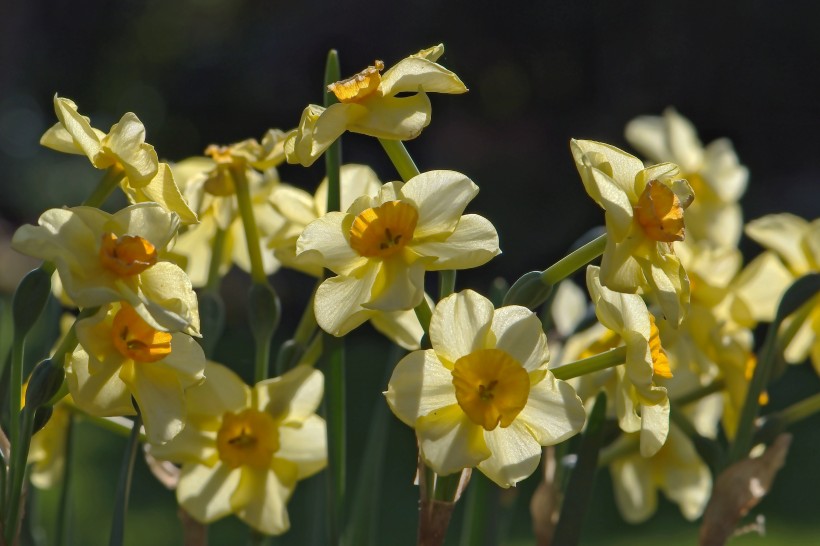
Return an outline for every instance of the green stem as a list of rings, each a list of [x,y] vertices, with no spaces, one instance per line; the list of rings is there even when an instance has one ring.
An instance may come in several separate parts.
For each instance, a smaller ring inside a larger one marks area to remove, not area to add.
[[[726,385],[724,379],[718,379],[709,384],[695,389],[685,394],[670,400],[675,406],[682,407],[688,405],[710,395],[724,390]]]
[[[323,280],[319,279],[310,297],[308,304],[305,308],[295,331],[293,338],[299,345],[306,346],[312,338],[318,327],[313,306],[316,291]]]
[[[104,203],[108,197],[122,180],[125,176],[125,171],[117,167],[112,167],[107,169],[101,180],[91,194],[82,204],[85,206],[100,208]]]
[[[450,502],[454,502],[457,494],[463,471],[448,475],[444,476],[437,475],[436,478],[433,499],[439,501]]]
[[[492,484],[479,471],[472,474],[465,505],[465,512],[459,546],[482,546],[491,542],[487,540],[488,520],[492,517],[489,508]]]
[[[328,181],[327,208],[328,212],[340,211],[341,205],[340,169],[341,165],[341,139],[339,138],[330,145],[325,153],[326,174]],[[323,103],[326,108],[337,102],[336,95],[329,90],[328,86],[341,79],[341,75],[338,51],[330,50],[327,56],[324,77],[325,89],[324,87]]]
[[[70,509],[70,492],[73,474],[72,469],[73,446],[74,440],[74,415],[69,415],[68,421],[65,434],[64,463],[64,476],[62,481],[57,514],[55,532],[55,539],[57,546],[62,546],[68,543],[68,533]]]
[[[130,437],[133,432],[134,421],[125,417],[98,417],[86,413],[67,399],[63,402],[67,405],[76,416],[90,422],[100,428],[126,438]],[[139,433],[139,441],[146,444],[147,440],[144,434]]]
[[[572,252],[545,270],[541,275],[542,282],[547,285],[554,286],[599,256],[603,254],[607,241],[607,235],[603,234],[590,242]]]
[[[326,413],[328,440],[328,477],[329,491],[328,530],[330,534],[330,545],[340,545],[346,498],[346,420],[344,340],[326,333],[324,337],[327,382]]]
[[[550,370],[557,379],[566,380],[609,368],[626,362],[626,347],[622,346],[610,350],[603,353],[561,366]]]
[[[134,466],[139,443],[139,433],[141,418],[139,411],[137,412],[122,462],[116,491],[114,512],[109,542],[109,546],[122,546],[124,540],[125,520],[128,506]]]
[[[380,138],[379,141],[391,161],[402,179],[405,182],[420,174],[419,170],[412,159],[402,141],[385,139]]]
[[[13,544],[19,528],[22,488],[27,466],[27,459],[32,433],[34,412],[33,408],[25,408],[20,414],[22,423],[20,427],[17,443],[11,445],[11,463],[9,468],[10,480],[6,507],[7,509],[4,526],[6,544]]]
[[[225,245],[227,232],[223,229],[218,227],[214,236],[212,243],[211,259],[209,265],[207,281],[204,291],[209,292],[218,292],[221,278],[219,272]]]
[[[419,305],[414,308],[415,313],[423,329],[425,334],[429,334],[429,329],[432,316],[432,311],[426,299],[427,298],[423,298]]]
[[[820,294],[810,299],[806,302],[793,314],[791,319],[787,325],[782,329],[782,333],[778,339],[778,346],[781,353],[786,349],[811,313],[820,303]]]
[[[788,427],[804,419],[812,416],[820,412],[820,392],[794,404],[778,412],[779,417],[784,426]]]
[[[9,398],[10,402],[9,415],[9,438],[12,454],[12,461],[14,458],[14,453],[19,443],[21,422],[20,424],[20,418],[22,407],[23,362],[25,338],[20,336],[15,335],[12,350],[10,377],[10,394]]]
[[[230,171],[233,178],[238,207],[246,238],[248,252],[251,264],[251,275],[255,284],[267,284],[267,276],[265,272],[261,254],[261,243],[256,221],[254,215],[249,185],[244,168],[234,166]]]
[[[439,301],[452,294],[455,290],[456,276],[456,270],[443,270],[439,272]]]

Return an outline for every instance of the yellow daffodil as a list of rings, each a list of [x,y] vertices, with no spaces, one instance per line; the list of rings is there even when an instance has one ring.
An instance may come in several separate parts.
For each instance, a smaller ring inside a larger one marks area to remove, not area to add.
[[[232,513],[259,532],[276,535],[287,531],[290,525],[286,505],[298,481],[313,475],[327,464],[325,421],[315,413],[321,401],[323,389],[322,373],[307,366],[298,366],[280,377],[263,381],[250,388],[234,373],[224,366],[209,362],[206,368],[207,380],[200,386],[190,390],[186,399],[189,424],[175,439],[163,445],[150,445],[150,452],[157,458],[183,464],[176,492],[179,504],[196,520],[207,524]]]
[[[165,443],[184,429],[186,419],[184,401],[186,390],[202,381],[205,364],[204,354],[198,343],[190,336],[180,333],[168,333],[157,330],[148,324],[126,303],[105,305],[95,316],[77,321],[76,328],[79,345],[73,353],[68,364],[67,377],[70,392],[76,405],[89,414],[100,416],[131,415],[135,413],[131,398],[135,399],[139,407],[147,436],[153,443]]]
[[[207,283],[215,236],[222,231],[222,254],[219,260],[219,273],[224,276],[233,263],[248,273],[251,268],[244,228],[239,213],[233,178],[239,169],[248,183],[254,217],[259,235],[264,244],[275,234],[283,230],[284,218],[274,210],[269,202],[270,194],[280,183],[275,167],[283,162],[282,142],[283,132],[270,129],[260,142],[250,139],[228,146],[209,146],[206,152],[212,157],[196,157],[187,159],[172,165],[175,176],[180,182],[185,196],[193,204],[201,222],[181,233],[173,249],[173,254],[184,267],[195,287],[202,287]],[[273,274],[279,267],[279,262],[270,252],[262,252],[262,264],[266,274]]]
[[[610,465],[610,472],[613,481],[616,503],[619,511],[626,521],[632,523],[641,523],[654,514],[657,508],[657,495],[659,490],[671,501],[679,506],[681,512],[686,519],[692,521],[698,518],[703,512],[711,494],[712,481],[709,469],[699,457],[691,441],[674,425],[670,427],[668,441],[656,454],[648,458],[644,457],[637,453],[616,459]],[[618,443],[634,442],[637,438],[626,436],[619,439]]]
[[[585,413],[580,400],[568,383],[557,380],[547,368],[549,356],[546,337],[537,316],[525,307],[509,306],[494,310],[492,302],[472,291],[466,290],[449,296],[438,303],[433,313],[430,328],[431,349],[413,352],[400,361],[394,371],[385,394],[388,404],[399,419],[416,430],[421,456],[427,465],[441,475],[450,474],[465,468],[476,467],[501,487],[510,487],[532,474],[538,466],[543,446],[556,444],[576,434],[584,424]]]
[[[180,193],[168,164],[159,162],[154,147],[145,142],[145,128],[134,113],[126,113],[117,124],[113,125],[107,134],[91,126],[89,118],[81,115],[73,101],[55,95],[54,106],[59,122],[50,128],[41,138],[41,145],[66,153],[86,155],[94,167],[100,169],[114,169],[124,172],[121,187],[132,203],[147,202],[156,202],[168,210],[177,213],[183,223],[196,223],[197,219]]]
[[[330,85],[328,89],[335,95],[339,102],[326,108],[311,104],[304,110],[298,129],[287,137],[285,148],[288,162],[310,166],[345,130],[390,140],[408,140],[417,137],[431,121],[431,105],[426,93],[431,92],[455,94],[467,92],[467,88],[456,75],[435,62],[444,53],[444,46],[440,44],[408,57],[383,73],[384,63],[380,61],[349,78]]]
[[[820,272],[820,218],[810,222],[795,215],[784,213],[766,216],[750,222],[746,226],[746,234],[767,249],[781,258],[795,279],[806,274]],[[820,375],[820,296],[815,296],[813,306],[784,352],[784,358],[789,362],[796,363],[803,362],[810,356],[816,370]]]
[[[284,184],[278,185],[271,194],[270,201],[278,212],[286,219],[286,224],[270,239],[269,246],[273,248],[277,259],[284,265],[318,277],[324,272],[321,264],[299,260],[296,256],[296,244],[299,236],[307,225],[323,216],[327,210],[327,179],[324,179],[313,196],[298,188]],[[413,310],[386,312],[372,310],[369,317],[372,325],[380,332],[405,349],[412,350],[420,348],[420,341],[423,331]],[[341,200],[341,210],[347,210],[352,203],[361,196],[376,194],[382,185],[374,171],[365,165],[348,164],[341,167],[340,172]],[[307,257],[310,253],[301,255]]]
[[[622,429],[626,432],[640,432],[641,454],[648,457],[657,452],[666,440],[669,424],[669,401],[666,388],[658,384],[672,375],[669,360],[661,344],[659,330],[641,297],[633,294],[626,294],[610,290],[601,285],[599,268],[590,265],[587,269],[587,287],[595,307],[596,315],[601,324],[583,344],[581,350],[573,349],[572,339],[567,342],[566,351],[577,353],[563,357],[585,358],[622,345],[626,345],[626,359],[624,365],[582,378],[587,385],[579,386],[579,391],[585,399],[594,397],[600,387],[605,385],[610,393],[609,399]]]
[[[707,240],[720,247],[735,247],[740,239],[742,227],[742,214],[738,201],[746,190],[748,178],[748,169],[740,164],[731,142],[725,138],[716,140],[705,147],[701,143],[691,122],[672,108],[667,108],[661,116],[640,116],[626,126],[626,139],[652,162],[670,161],[680,166],[683,176],[690,184],[697,198],[686,211],[687,238],[697,241]]]
[[[478,192],[477,186],[465,176],[453,171],[432,171],[418,175],[406,183],[396,182],[384,184],[376,195],[359,197],[345,212],[331,212],[307,226],[297,241],[297,253],[300,258],[326,267],[338,275],[323,282],[315,295],[315,312],[318,323],[324,330],[338,336],[345,334],[369,318],[371,309],[388,312],[411,309],[421,303],[424,292],[424,272],[431,270],[464,269],[482,265],[500,252],[496,230],[489,221],[478,215],[462,215],[466,206]]]
[[[605,210],[607,241],[601,264],[601,283],[609,289],[627,293],[645,293],[657,300],[667,320],[678,325],[685,314],[689,298],[689,286],[686,274],[673,250],[673,242],[684,240],[684,211],[694,199],[692,190],[686,180],[680,179],[680,170],[675,164],[665,163],[645,168],[640,160],[614,147],[599,142],[572,140],[571,147],[573,156],[587,193]]]
[[[55,263],[64,290],[79,307],[93,307],[123,300],[129,303],[145,321],[155,328],[168,331],[184,331],[193,335],[200,334],[197,297],[186,274],[177,265],[159,260],[159,254],[164,251],[177,233],[179,218],[153,202],[130,206],[112,215],[95,208],[81,207],[48,210],[41,215],[38,226],[25,225],[19,228],[13,238],[12,247],[21,253]]]

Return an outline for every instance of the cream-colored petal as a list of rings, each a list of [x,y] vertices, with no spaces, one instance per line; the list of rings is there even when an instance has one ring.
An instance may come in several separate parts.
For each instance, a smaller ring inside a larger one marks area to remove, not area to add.
[[[643,457],[651,457],[657,453],[666,441],[669,430],[669,414],[670,408],[668,398],[663,403],[652,406],[642,405],[641,413],[640,452]]]
[[[266,534],[275,535],[281,534],[288,530],[290,525],[286,504],[293,492],[295,486],[296,476],[295,464],[274,459],[270,470],[259,470],[246,467],[242,467],[242,477],[239,485],[233,495],[232,502],[238,517],[253,528]]]
[[[732,286],[732,293],[743,305],[742,311],[744,316],[740,321],[751,326],[753,322],[770,322],[774,319],[777,308],[783,293],[793,281],[793,277],[791,273],[776,256],[773,252],[769,251],[763,253],[750,262],[737,277]]]
[[[542,448],[532,435],[527,427],[515,420],[508,428],[498,427],[492,431],[485,432],[484,436],[487,446],[491,452],[491,456],[479,463],[478,469],[494,482],[501,487],[507,488],[530,476],[536,469],[540,460]]]
[[[736,248],[741,236],[743,228],[742,217],[742,210],[738,204],[718,204],[699,202],[696,195],[695,202],[685,211],[686,241],[708,241],[720,247]]]
[[[238,375],[229,368],[216,362],[208,361],[205,368],[205,374],[206,380],[197,386],[186,391],[187,407],[188,411],[191,415],[214,416],[221,416],[226,412],[238,412],[249,407],[251,402],[251,390]]]
[[[557,331],[562,337],[566,337],[573,333],[586,315],[587,309],[587,300],[585,294],[578,285],[573,282],[568,280],[560,283],[557,287],[554,295],[551,310],[551,314]]]
[[[492,454],[485,441],[483,428],[471,422],[458,405],[454,405],[438,409],[418,419],[416,423],[416,430],[419,440],[421,457],[435,472],[441,475],[451,474],[466,468],[473,468]]]
[[[693,172],[699,170],[704,160],[704,153],[702,144],[698,137],[695,129],[691,122],[680,114],[673,108],[667,108],[664,112],[664,118],[667,128],[667,137],[671,155],[670,157],[660,159],[660,161],[671,161],[680,165],[684,171]]]
[[[176,373],[172,370],[162,365],[162,361],[155,363],[135,362],[133,375],[129,378],[127,373],[120,373],[122,378],[139,406],[147,437],[150,442],[160,444],[167,442],[179,433],[185,425],[185,416],[184,393]]]
[[[190,335],[199,336],[200,324],[198,306],[198,300],[189,279],[183,270],[174,264],[167,262],[159,262],[140,274],[140,300],[144,306],[145,312],[138,306],[134,306],[141,317],[150,323],[154,321],[159,324],[161,328],[170,331],[182,331]]]
[[[340,174],[341,199],[340,210],[347,211],[354,201],[362,196],[376,194],[382,186],[381,182],[375,172],[368,165],[352,164],[341,165]],[[314,198],[317,212],[321,215],[326,214],[327,196],[327,179],[324,179],[317,188]]]
[[[634,456],[614,461],[610,466],[615,495],[616,504],[622,517],[628,522],[634,524],[644,522],[657,510],[657,494],[651,479],[651,475],[647,464],[641,457]]]
[[[572,139],[570,143],[571,152],[588,193],[596,202],[600,202],[600,196],[595,189],[595,184],[592,178],[594,171],[599,171],[611,178],[615,185],[632,199],[637,200],[637,195],[634,195],[634,183],[635,175],[644,168],[643,163],[637,158],[613,146],[604,143],[586,140],[578,140]]]
[[[205,377],[204,372],[206,361],[204,353],[200,345],[190,336],[180,333],[173,333],[171,343],[172,352],[162,360],[163,366],[174,370],[183,389],[187,389],[201,383]]]
[[[413,310],[408,310],[404,311],[384,312],[376,312],[371,316],[370,321],[373,327],[392,341],[404,349],[412,351],[420,348],[420,341],[424,333],[417,316]]]
[[[303,227],[316,219],[321,215],[317,209],[317,204],[314,200],[313,196],[301,189],[285,184],[280,184],[273,191],[270,196],[270,202],[277,211],[281,214],[289,221]]]
[[[131,402],[131,394],[119,376],[119,366],[107,366],[101,367],[92,375],[89,370],[89,355],[79,345],[71,355],[66,376],[70,393],[76,405],[89,414],[97,416],[131,415],[136,414]]]
[[[427,92],[434,92],[454,94],[465,93],[467,89],[463,82],[452,72],[440,65],[427,59],[415,57],[407,57],[383,73],[379,89],[379,93],[384,96],[392,96],[402,92],[414,93],[420,90]]]
[[[435,238],[414,242],[410,246],[414,251],[423,256],[436,257],[435,261],[426,266],[427,270],[435,271],[450,269],[467,269],[480,266],[486,263],[501,252],[499,246],[498,235],[493,225],[486,219],[480,216],[470,214],[462,216],[453,232],[445,239]]]
[[[652,290],[649,296],[657,301],[663,313],[664,318],[676,327],[680,324],[688,311],[690,294],[688,277],[679,260],[673,253],[661,254],[650,260],[638,258],[647,281]]]
[[[363,115],[348,124],[348,130],[378,138],[397,140],[410,140],[417,137],[430,122],[431,116],[431,102],[425,93],[420,92],[406,97],[375,97],[363,103],[365,110]]]
[[[745,191],[748,183],[749,172],[747,168],[740,164],[734,148],[728,139],[718,139],[707,146],[705,150],[704,164],[702,172],[705,181],[709,184],[710,190],[714,192],[723,203],[730,203],[738,201]]]
[[[640,331],[648,340],[649,336],[649,326],[648,311],[641,297],[634,294],[627,294],[609,289],[602,285],[601,269],[595,266],[588,266],[586,273],[587,286],[599,321],[607,328],[621,335],[627,328],[625,321],[630,320],[630,329]]]
[[[120,210],[113,215],[112,219],[117,225],[118,229],[115,234],[119,236],[126,235],[137,235],[147,240],[159,250],[165,249],[177,234],[180,220],[177,215],[168,211],[156,203],[139,203]]]
[[[173,253],[183,257],[185,265],[184,270],[189,277],[193,287],[201,288],[207,284],[211,261],[213,243],[218,227],[213,215],[204,215],[198,224],[191,226],[179,235],[173,247]],[[231,246],[230,242],[226,240],[226,248],[221,255],[219,273],[224,276],[227,272],[231,264],[229,251]]]
[[[298,129],[286,137],[284,144],[285,154],[289,163],[299,163],[305,166],[309,166],[340,136],[346,131],[351,123],[367,115],[367,109],[359,104],[350,104],[336,103],[326,109],[316,105],[309,105],[303,112]]]
[[[478,186],[464,175],[455,171],[437,170],[422,173],[409,180],[401,189],[402,195],[413,204],[418,212],[418,219],[414,234],[414,239],[420,239],[452,232],[456,227],[467,205],[478,193]]]
[[[62,124],[60,121],[47,130],[42,136],[39,143],[44,146],[60,152],[81,155],[85,155],[85,153],[76,143],[71,135]],[[105,135],[100,131],[94,131],[98,139],[102,139]]]
[[[321,401],[324,387],[324,377],[322,373],[311,366],[295,366],[281,376],[258,382],[253,389],[257,409],[269,413],[278,420],[282,420],[286,424],[299,424],[315,413]]]
[[[664,118],[659,116],[640,116],[627,123],[625,130],[625,138],[642,156],[653,162],[669,161],[673,159],[666,133],[666,124]]]
[[[195,464],[186,464],[182,467],[176,493],[178,502],[193,518],[202,523],[209,523],[221,518],[233,512],[231,497],[239,485],[242,468],[232,469],[219,462],[213,467]]]
[[[546,366],[549,359],[549,354],[546,336],[543,331],[543,327],[538,317],[527,308],[519,306],[508,306],[497,309],[494,313],[491,328],[496,340],[495,347],[504,351],[515,359],[529,372]]]
[[[365,308],[383,312],[406,310],[411,310],[421,303],[424,297],[424,284],[425,262],[420,260],[408,265],[401,258],[395,258],[382,261],[378,274],[373,284],[373,288],[369,300],[361,305]]]
[[[217,420],[213,431],[200,428],[201,420],[188,415],[186,426],[172,439],[164,444],[147,444],[147,450],[156,459],[169,461],[179,464],[189,463],[194,464],[203,464],[209,466],[216,464],[219,458],[216,442],[217,431],[221,417]]]
[[[174,180],[171,168],[167,163],[160,163],[156,175],[145,185],[138,188],[126,187],[126,192],[132,203],[149,202],[156,202],[166,210],[177,214],[183,224],[196,224],[198,220],[197,216],[186,202]]]
[[[418,419],[439,409],[457,404],[451,371],[444,367],[432,349],[421,351],[415,351],[406,356],[396,365],[385,393],[386,401],[395,415],[407,425],[413,427]]]
[[[493,304],[487,299],[472,290],[465,290],[446,297],[437,304],[433,312],[429,330],[431,345],[439,357],[445,359],[448,367],[461,357],[480,349],[488,348],[487,341],[492,322],[494,310]]]
[[[359,268],[367,262],[367,258],[362,257],[350,246],[347,236],[354,218],[352,215],[339,212],[330,212],[307,226],[299,237],[296,248],[297,256],[302,260],[302,254],[309,254],[304,258],[319,263],[340,275],[346,275]]]
[[[625,192],[621,186],[616,183],[615,179],[597,169],[593,169],[590,178],[590,184],[594,186],[594,192],[589,196],[598,195],[596,200],[601,207],[605,209],[605,218],[608,235],[617,243],[622,243],[633,228],[634,208],[629,192]]]
[[[314,312],[319,326],[325,331],[337,336],[344,335],[370,318],[375,311],[363,308],[363,304],[369,300],[372,288],[380,268],[378,263],[373,263],[364,268],[361,278],[340,276],[325,280],[318,288],[314,302]]]
[[[68,99],[59,97],[55,95],[54,100],[55,112],[60,122],[72,139],[77,147],[93,162],[94,160],[101,151],[101,139],[100,132],[91,127],[89,119],[80,115],[74,102]]]
[[[802,275],[810,270],[810,265],[802,246],[804,234],[807,232],[809,225],[807,221],[795,215],[786,213],[768,215],[751,221],[746,226],[746,234],[765,248],[775,251],[781,256],[796,276]]]
[[[131,185],[137,188],[144,186],[158,173],[158,158],[153,146],[145,143],[145,127],[135,114],[129,112],[123,115],[119,122],[113,125],[109,133],[103,141],[104,150],[107,149],[117,157]],[[107,165],[98,165],[93,158],[92,161],[99,169]]]
[[[274,456],[294,463],[297,468],[297,479],[302,480],[322,470],[327,466],[326,423],[322,418],[315,414],[310,416],[298,427],[283,426],[279,428],[279,437],[280,447]]]
[[[547,373],[544,379],[530,387],[530,391],[526,406],[517,416],[516,421],[526,426],[537,443],[543,446],[556,444],[578,433],[585,423],[586,415],[583,404],[573,388],[567,382],[557,380],[551,373]]]
[[[644,273],[635,257],[641,248],[646,245],[646,240],[637,234],[633,232],[633,236],[627,238],[621,243],[616,243],[612,237],[607,238],[605,249],[601,262],[601,283],[610,289],[626,293],[635,293],[641,290],[646,284]]]

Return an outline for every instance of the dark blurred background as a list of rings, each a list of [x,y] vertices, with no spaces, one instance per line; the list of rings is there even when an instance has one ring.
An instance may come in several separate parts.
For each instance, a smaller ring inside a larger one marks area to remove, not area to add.
[[[260,137],[268,127],[294,128],[305,105],[321,100],[324,59],[330,47],[339,49],[343,75],[353,74],[379,58],[388,66],[421,49],[443,41],[447,51],[439,62],[457,73],[471,90],[463,96],[432,95],[433,121],[419,139],[406,144],[421,169],[453,169],[469,175],[482,189],[468,211],[484,214],[498,227],[504,254],[479,270],[459,275],[459,287],[485,288],[496,275],[512,280],[525,271],[544,268],[562,255],[576,237],[602,221],[601,211],[586,197],[567,148],[570,137],[600,140],[628,149],[622,131],[631,118],[674,106],[695,124],[704,143],[725,135],[733,141],[740,159],[751,171],[749,188],[742,202],[747,219],[785,210],[813,219],[820,211],[818,156],[820,148],[820,92],[817,73],[820,56],[820,4],[813,2],[530,2],[442,1],[372,2],[203,0],[90,1],[4,1],[0,21],[0,219],[7,234],[22,222],[33,222],[45,208],[79,203],[100,177],[83,158],[56,153],[38,146],[39,137],[55,120],[51,102],[55,92],[74,100],[96,127],[106,130],[126,111],[134,111],[147,126],[148,140],[167,161],[201,154],[206,145]],[[786,484],[763,506],[787,523],[777,531],[801,525],[820,503],[818,476],[808,455],[788,463]],[[370,163],[385,181],[398,178],[375,140],[353,134],[344,138],[344,161]],[[280,177],[312,191],[323,175],[319,161],[312,169],[283,165]],[[379,363],[361,375],[373,390],[354,402],[365,417],[383,384]],[[307,283],[287,274],[275,283],[297,286],[295,299],[286,301],[285,327],[296,319]],[[610,541],[608,524],[634,538],[620,526],[608,498],[594,517]],[[670,521],[693,544],[694,527],[680,527],[678,516],[667,505],[653,525],[660,530]],[[166,493],[159,530],[168,526],[169,544],[180,540]],[[794,445],[807,454],[818,445],[816,418]],[[387,521],[412,520],[414,490],[408,486],[408,497]],[[804,366],[797,381],[809,393],[818,391],[817,377]],[[10,264],[0,277],[4,291],[14,289],[16,270]],[[410,534],[384,543],[411,544],[413,520],[395,527]],[[407,485],[412,472],[396,463],[393,480]],[[398,426],[402,446],[412,451],[411,433]],[[746,240],[742,246],[749,257],[760,250]],[[247,277],[235,274],[227,282],[244,286]],[[740,544],[776,543],[746,538]],[[611,497],[603,480],[601,497]],[[241,316],[235,326],[241,339]]]

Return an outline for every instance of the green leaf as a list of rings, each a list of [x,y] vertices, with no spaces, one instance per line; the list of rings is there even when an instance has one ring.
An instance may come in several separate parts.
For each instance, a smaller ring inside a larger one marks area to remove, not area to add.
[[[783,321],[786,317],[797,311],[800,307],[820,292],[820,273],[810,273],[796,280],[784,293],[779,304],[775,320],[773,324],[778,324]]]

